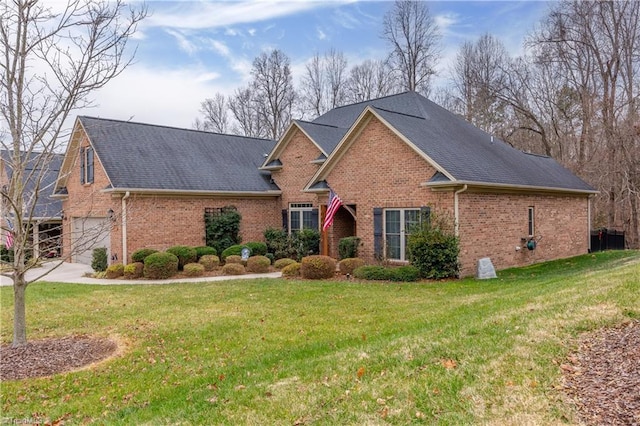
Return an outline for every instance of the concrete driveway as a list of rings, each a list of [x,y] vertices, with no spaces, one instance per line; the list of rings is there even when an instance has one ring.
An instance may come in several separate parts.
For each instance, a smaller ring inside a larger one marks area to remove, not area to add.
[[[272,278],[277,278],[281,277],[281,272],[277,272],[262,274],[249,274],[233,276],[200,277],[196,278],[181,278],[161,280],[135,280],[113,279],[99,279],[86,277],[85,274],[93,272],[93,269],[88,265],[55,261],[45,263],[40,267],[32,269],[27,272],[27,279],[39,281],[71,283],[102,285],[145,284],[153,284],[190,283],[219,281],[235,279]],[[0,276],[0,286],[7,286],[12,285],[12,280],[4,276]]]

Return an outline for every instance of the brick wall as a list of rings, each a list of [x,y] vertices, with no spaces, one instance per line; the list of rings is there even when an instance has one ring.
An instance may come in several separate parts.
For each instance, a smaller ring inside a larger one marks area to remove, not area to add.
[[[111,195],[99,191],[109,186],[109,180],[96,154],[94,158],[94,183],[80,185],[80,164],[78,155],[67,183],[69,198],[63,202],[65,217],[63,224],[64,236],[64,251],[68,254],[71,249],[71,232],[72,218],[89,217],[106,218],[108,209],[114,210],[114,220],[111,224],[110,241],[110,256],[117,255],[119,262],[130,262],[130,254],[137,249],[147,247],[163,250],[171,246],[180,244],[196,246],[204,245],[204,209],[235,205],[242,216],[240,231],[243,241],[263,241],[263,231],[268,227],[277,227],[281,225],[281,218],[278,197],[261,198],[180,197],[176,196],[143,196],[131,195],[127,202],[127,254],[123,257],[121,199],[123,194]],[[88,146],[87,138],[83,136],[77,149]]]
[[[477,260],[484,257],[490,257],[495,267],[501,269],[587,253],[589,233],[588,216],[588,197],[582,196],[472,193],[466,192],[459,195],[461,262],[463,275],[473,275],[477,264]],[[522,238],[528,238],[528,208],[532,206],[535,212],[535,237],[539,238],[536,249],[531,251],[526,248]]]

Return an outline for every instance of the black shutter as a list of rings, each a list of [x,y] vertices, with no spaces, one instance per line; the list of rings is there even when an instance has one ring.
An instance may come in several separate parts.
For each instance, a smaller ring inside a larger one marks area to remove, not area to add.
[[[86,159],[85,154],[85,148],[81,146],[80,151],[80,183],[83,184],[85,183],[85,163]]]
[[[93,148],[88,147],[86,150],[87,154],[87,183],[93,183],[94,179],[94,155]]]
[[[373,211],[374,238],[374,255],[376,259],[384,259],[383,252],[383,208],[374,208]]]
[[[288,226],[288,211],[287,209],[283,209],[282,212],[282,224],[283,230],[287,232],[289,231]]]
[[[316,207],[315,209],[312,209],[311,212],[312,229],[317,231],[319,228],[319,211]]]

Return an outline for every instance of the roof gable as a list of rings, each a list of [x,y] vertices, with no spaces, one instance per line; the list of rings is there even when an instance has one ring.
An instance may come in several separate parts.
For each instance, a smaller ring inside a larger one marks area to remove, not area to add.
[[[327,141],[332,141],[335,136],[330,130],[323,131],[319,129],[311,123],[298,120],[293,120],[283,135],[271,151],[265,158],[261,168],[265,170],[269,170],[282,167],[282,163],[280,162],[279,158],[286,149],[289,143],[293,137],[296,131],[302,132],[317,148],[320,153],[326,156],[331,152],[332,147],[329,149]]]
[[[112,189],[223,192],[264,192],[280,190],[271,182],[270,173],[258,170],[262,161],[274,145],[274,141],[124,121],[111,120],[82,116],[78,119],[111,182]]]

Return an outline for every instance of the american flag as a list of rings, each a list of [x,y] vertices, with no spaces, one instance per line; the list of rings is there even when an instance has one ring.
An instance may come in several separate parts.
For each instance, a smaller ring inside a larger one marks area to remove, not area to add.
[[[333,190],[330,190],[329,201],[323,225],[322,230],[325,231],[332,225],[335,214],[342,205],[342,201],[341,200]]]
[[[6,235],[6,241],[5,246],[8,250],[9,249],[13,246],[14,242],[14,235],[12,229],[13,229],[10,221],[7,219],[8,228],[9,228]]]

